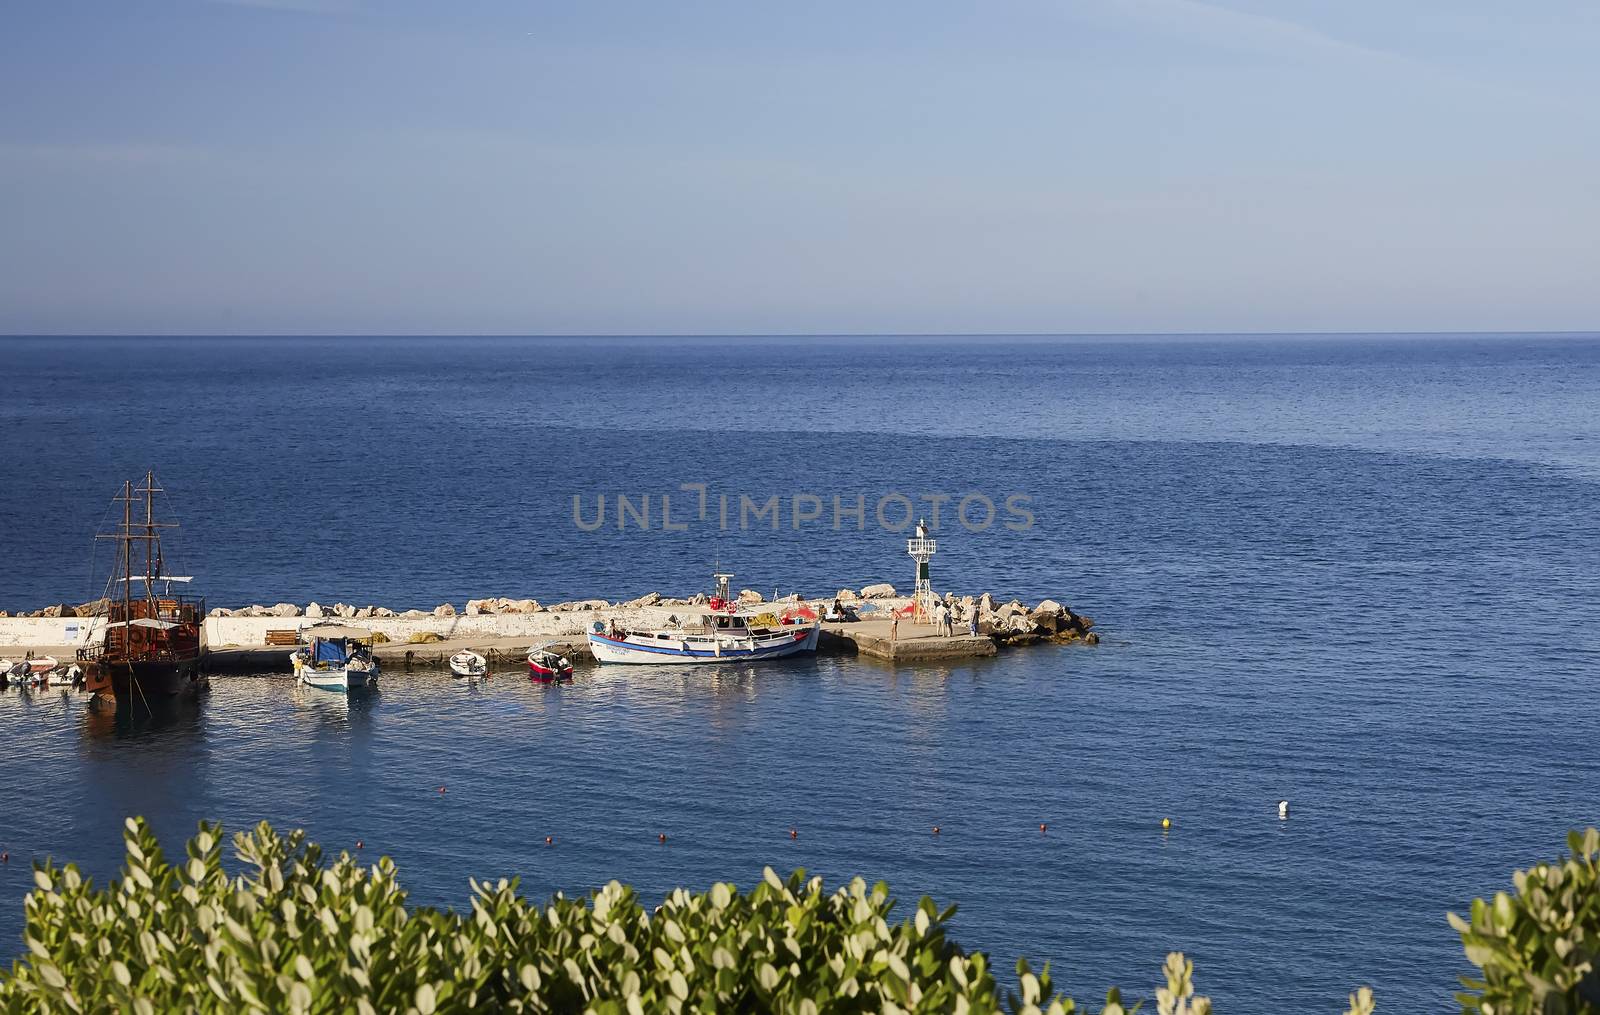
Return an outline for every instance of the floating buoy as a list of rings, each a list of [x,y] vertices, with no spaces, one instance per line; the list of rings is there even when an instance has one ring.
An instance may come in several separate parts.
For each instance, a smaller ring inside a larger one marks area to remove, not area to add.
[[[1172,823],[1170,818],[1164,816],[1161,820],[1161,826],[1163,830],[1170,829]]]
[[[667,843],[667,835],[664,833],[660,833],[658,836],[659,842],[663,844]]]
[[[1278,802],[1278,815],[1280,820],[1287,819],[1289,811],[1289,801],[1285,799]]]
[[[790,839],[798,839],[798,833],[797,829],[792,827],[789,831]]]
[[[1047,832],[1047,824],[1043,823],[1039,823],[1039,832],[1043,833]]]
[[[553,836],[546,835],[545,840],[546,845],[553,845]]]

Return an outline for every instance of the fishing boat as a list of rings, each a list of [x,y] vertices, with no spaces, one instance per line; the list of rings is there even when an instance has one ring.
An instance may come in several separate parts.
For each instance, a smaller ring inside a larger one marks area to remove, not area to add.
[[[84,681],[84,670],[80,664],[74,663],[67,666],[58,666],[46,674],[49,686],[74,687],[81,685]]]
[[[56,658],[51,656],[43,656],[35,657],[30,655],[20,660],[0,660],[0,686],[7,684],[20,687],[44,687],[59,679],[63,673]]]
[[[776,613],[772,605],[746,608],[728,594],[731,574],[716,574],[717,594],[709,598],[706,607],[675,607],[657,620],[632,629],[597,620],[588,633],[589,646],[599,663],[670,665],[740,662],[777,658],[816,650],[821,625],[815,610],[798,602]]]
[[[570,680],[573,674],[573,665],[565,656],[541,646],[532,647],[527,657],[531,680],[543,683]]]
[[[117,531],[96,536],[116,543],[114,569],[107,586],[105,628],[100,641],[79,652],[87,690],[113,697],[118,704],[141,703],[182,694],[197,694],[209,686],[200,669],[204,651],[204,598],[173,592],[173,584],[187,585],[193,577],[168,575],[162,548],[162,529],[177,528],[176,523],[156,520],[153,495],[162,491],[149,471],[137,489],[129,480],[114,501],[123,503],[123,518]],[[134,505],[142,505],[143,521],[135,520]]]
[[[463,650],[451,656],[449,660],[449,666],[453,676],[474,679],[483,677],[487,675],[487,663],[483,656],[470,650]]]
[[[336,625],[321,625],[302,630],[301,637],[305,643],[289,656],[297,680],[307,686],[332,691],[362,690],[375,686],[380,673],[380,664],[372,653],[373,637],[371,632],[361,629]]]

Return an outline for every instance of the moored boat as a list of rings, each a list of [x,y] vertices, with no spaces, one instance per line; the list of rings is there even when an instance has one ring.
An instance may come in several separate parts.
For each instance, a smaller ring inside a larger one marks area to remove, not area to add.
[[[174,523],[155,520],[154,494],[162,491],[149,471],[138,489],[127,482],[116,500],[124,503],[124,516],[118,531],[96,537],[117,541],[116,560],[107,591],[105,626],[100,642],[80,651],[86,689],[113,697],[120,705],[138,702],[148,708],[151,699],[198,693],[209,687],[200,669],[204,650],[204,598],[172,592],[173,583],[186,584],[193,578],[167,574],[161,543],[161,529],[177,527]],[[132,509],[142,502],[144,519],[136,522]],[[138,561],[137,549],[144,549],[143,561]]]
[[[451,656],[449,660],[449,666],[453,676],[474,679],[483,677],[487,675],[487,663],[483,656],[473,651],[465,649]]]
[[[362,690],[376,686],[381,667],[372,652],[373,634],[362,629],[329,624],[307,628],[300,633],[306,643],[289,656],[295,675],[300,683],[316,688],[334,691]]]
[[[565,657],[556,652],[539,646],[532,647],[527,658],[531,680],[543,683],[571,680],[574,669],[573,664]]]
[[[779,658],[816,649],[821,626],[815,609],[796,604],[774,614],[773,607],[743,608],[728,593],[729,574],[717,574],[718,590],[705,607],[674,608],[658,621],[630,629],[597,620],[588,633],[589,646],[600,663],[673,665],[752,661]]]

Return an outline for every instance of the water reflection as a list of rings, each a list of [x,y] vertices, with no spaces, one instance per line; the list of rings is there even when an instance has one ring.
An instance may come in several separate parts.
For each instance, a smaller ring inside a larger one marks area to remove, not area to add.
[[[369,729],[373,711],[381,700],[378,688],[344,691],[332,691],[308,686],[295,682],[289,695],[297,715],[315,729],[324,732],[344,732]]]
[[[102,695],[78,696],[72,699],[72,706],[81,702],[83,716],[83,732],[86,739],[92,741],[123,740],[156,737],[177,742],[198,742],[203,739],[202,716],[206,705],[201,699],[187,695],[152,699],[148,702],[118,703]]]

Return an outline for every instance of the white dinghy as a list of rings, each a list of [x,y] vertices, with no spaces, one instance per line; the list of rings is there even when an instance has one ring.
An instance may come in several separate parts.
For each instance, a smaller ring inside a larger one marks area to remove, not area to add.
[[[471,679],[476,679],[488,676],[487,664],[484,656],[470,650],[465,649],[456,653],[449,658],[449,666],[453,676]]]

